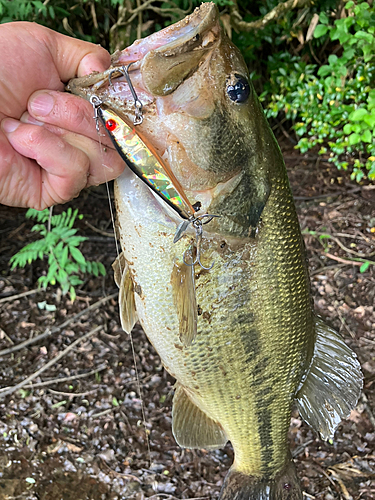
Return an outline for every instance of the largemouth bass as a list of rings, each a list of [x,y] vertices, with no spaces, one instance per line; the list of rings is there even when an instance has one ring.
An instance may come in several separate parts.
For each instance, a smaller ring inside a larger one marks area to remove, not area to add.
[[[248,71],[240,53],[225,35],[219,23],[217,7],[211,3],[205,3],[187,18],[150,36],[115,54],[109,71],[70,81],[68,90],[87,99],[96,98],[115,114],[106,126],[109,131],[117,117],[130,127],[124,146],[136,149],[134,162],[158,159],[174,176],[191,206],[200,201],[200,212],[221,215],[205,225],[199,249],[202,266],[192,264],[197,252],[193,228],[189,225],[176,244],[173,239],[182,217],[128,168],[116,181],[115,191],[119,231],[123,253],[117,260],[115,276],[120,289],[120,309],[123,327],[129,332],[137,319],[160,356],[164,367],[176,380],[173,408],[173,435],[181,447],[213,449],[223,447],[229,439],[235,451],[235,459],[222,488],[220,500],[302,500],[302,494],[288,446],[287,439],[292,404],[297,403],[302,417],[326,439],[332,436],[341,419],[347,417],[358,399],[362,384],[362,376],[357,359],[338,334],[315,315],[312,305],[304,245],[282,156],[249,80]],[[143,123],[133,128],[134,113],[139,123],[140,102]],[[123,67],[129,69],[128,80]]]

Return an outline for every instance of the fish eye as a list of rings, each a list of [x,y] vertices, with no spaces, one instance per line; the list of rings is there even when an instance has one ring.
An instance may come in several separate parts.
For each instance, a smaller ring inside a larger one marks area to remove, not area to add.
[[[228,96],[233,102],[238,103],[242,103],[246,102],[250,94],[250,86],[248,81],[243,75],[235,74],[230,77],[226,88],[226,92]]]

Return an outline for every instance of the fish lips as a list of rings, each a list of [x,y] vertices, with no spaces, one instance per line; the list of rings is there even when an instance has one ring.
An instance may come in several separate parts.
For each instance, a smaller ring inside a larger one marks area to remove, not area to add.
[[[130,46],[113,54],[111,67],[103,73],[93,74],[84,77],[72,79],[67,86],[67,90],[88,100],[92,94],[98,95],[101,100],[120,113],[124,109],[130,111],[133,105],[132,95],[124,74],[124,68],[130,64],[129,76],[141,102],[146,106],[152,103],[158,97],[170,94],[195,72],[198,68],[221,42],[221,30],[217,6],[212,2],[203,4],[190,15],[178,22],[141,40],[137,40]]]
[[[141,89],[154,96],[164,96],[171,93],[187,78],[195,71],[212,49],[220,43],[221,33],[218,10],[214,3],[204,3],[189,16],[179,22],[141,40],[136,41],[133,45],[121,52],[113,62],[114,66],[134,64],[132,70],[138,67],[142,77],[141,82],[137,82]]]

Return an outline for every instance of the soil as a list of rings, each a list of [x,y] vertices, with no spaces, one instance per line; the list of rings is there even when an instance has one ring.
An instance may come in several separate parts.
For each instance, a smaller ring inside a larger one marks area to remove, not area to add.
[[[111,265],[117,255],[105,186],[86,191],[71,204],[86,216],[76,224],[88,239],[82,246],[83,254],[106,265],[107,277],[89,277],[77,291],[77,298],[73,303],[54,286],[45,291],[36,290],[36,280],[46,269],[46,263],[38,261],[20,270],[10,270],[9,258],[36,237],[30,230],[34,223],[25,219],[23,209],[0,206],[0,387],[11,388],[50,363],[31,383],[6,395],[7,389],[0,390],[0,499],[47,500],[186,499],[190,498],[217,499],[225,475],[233,460],[230,444],[217,452],[181,450],[176,444],[171,433],[171,410],[174,380],[162,368],[159,358],[137,324],[130,338],[121,328],[118,315],[117,298]],[[285,139],[282,144],[308,253],[313,295],[317,312],[340,332],[359,357],[365,378],[363,395],[357,407],[340,426],[331,442],[323,442],[294,412],[291,420],[290,445],[307,500],[375,500],[375,264],[361,272],[359,259],[375,261],[375,186],[359,185],[350,181],[348,173],[339,172],[323,159],[310,153],[301,157]],[[14,347],[28,339],[37,340],[18,350]],[[88,335],[59,358],[59,354],[84,336]]]

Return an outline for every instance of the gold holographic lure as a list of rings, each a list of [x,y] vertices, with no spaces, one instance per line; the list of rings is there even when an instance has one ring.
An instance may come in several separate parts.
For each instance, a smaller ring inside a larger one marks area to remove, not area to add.
[[[145,143],[141,135],[135,131],[135,126],[143,122],[142,105],[137,96],[130,80],[128,72],[128,67],[112,71],[124,74],[134,97],[135,107],[135,114],[134,125],[130,126],[124,119],[103,103],[98,96],[92,94],[90,101],[95,111],[95,118],[97,122],[97,128],[99,132],[99,120],[107,132],[115,148],[129,168],[173,209],[184,220],[179,224],[174,239],[174,243],[180,239],[191,224],[196,234],[196,258],[189,263],[185,261],[185,253],[183,259],[186,265],[191,266],[198,264],[204,269],[211,269],[212,265],[208,267],[203,266],[200,259],[201,255],[202,225],[209,222],[218,215],[205,214],[195,215],[202,203],[198,202],[192,205],[185,194],[179,182],[173,173],[161,159],[153,148]]]
[[[174,209],[183,219],[188,220],[194,215],[195,210],[184,193],[182,188],[174,175],[165,165],[151,146],[147,146],[139,134],[135,130],[135,126],[130,126],[118,115],[115,112],[101,104],[96,108],[98,118],[105,128],[113,144],[120,155],[129,168],[156,193]]]

